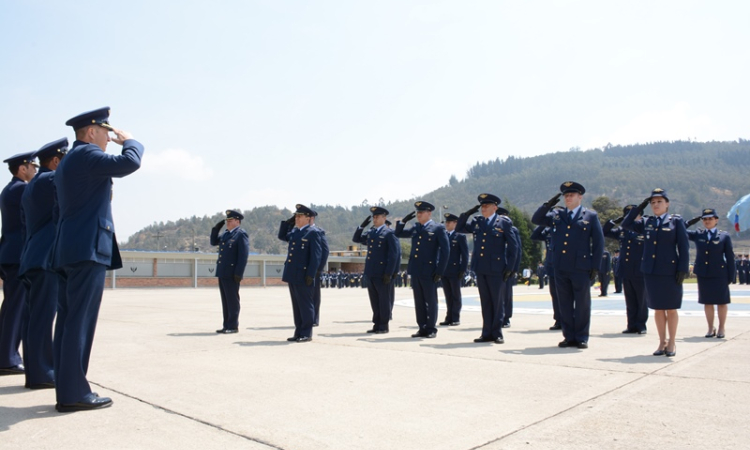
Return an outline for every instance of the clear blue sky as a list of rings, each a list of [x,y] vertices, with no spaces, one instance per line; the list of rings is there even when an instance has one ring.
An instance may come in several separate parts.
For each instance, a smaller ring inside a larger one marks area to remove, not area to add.
[[[0,127],[5,156],[36,149],[54,139],[74,136],[63,122],[82,111],[110,105],[112,124],[133,133],[146,147],[142,170],[115,183],[113,207],[119,240],[154,222],[271,204],[291,208],[296,202],[349,206],[367,201],[408,199],[446,185],[451,174],[461,179],[474,163],[492,159],[615,145],[679,139],[728,140],[748,137],[750,61],[748,57],[750,2],[742,1],[452,1],[140,1],[5,1],[0,12]],[[111,142],[108,152],[119,152],[119,146]]]

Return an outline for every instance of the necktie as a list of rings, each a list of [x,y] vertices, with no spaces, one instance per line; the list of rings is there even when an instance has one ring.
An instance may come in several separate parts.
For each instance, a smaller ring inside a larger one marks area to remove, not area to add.
[[[656,228],[660,227],[661,223],[661,217],[657,217],[656,220]]]
[[[569,222],[572,222],[573,220],[573,211],[569,211],[568,214],[569,218]]]

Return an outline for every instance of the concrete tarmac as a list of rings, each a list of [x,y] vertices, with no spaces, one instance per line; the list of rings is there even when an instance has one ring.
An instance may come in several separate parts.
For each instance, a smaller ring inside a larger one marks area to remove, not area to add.
[[[481,312],[466,309],[458,327],[441,327],[436,339],[410,339],[416,330],[414,308],[395,306],[390,334],[370,335],[371,313],[365,289],[323,289],[321,322],[311,343],[289,343],[285,339],[293,334],[291,305],[287,288],[241,288],[240,333],[220,336],[221,310],[218,289],[122,289],[105,291],[88,376],[94,390],[115,400],[112,407],[97,411],[56,413],[53,390],[25,390],[23,376],[0,376],[0,446],[4,449],[410,449],[518,449],[747,448],[750,436],[747,420],[750,415],[750,317],[729,316],[726,339],[706,338],[706,319],[697,315],[681,316],[675,358],[651,356],[659,341],[651,318],[648,335],[624,335],[624,303],[619,313],[593,314],[588,350],[557,348],[562,333],[548,330],[552,315],[537,307],[549,294],[534,287],[516,286],[516,313],[502,345],[472,342],[481,332]],[[408,305],[412,292],[406,288],[396,288],[399,305]],[[524,312],[523,302],[535,302],[534,313]],[[476,296],[476,288],[465,288],[464,295]],[[736,310],[749,299],[736,297]]]

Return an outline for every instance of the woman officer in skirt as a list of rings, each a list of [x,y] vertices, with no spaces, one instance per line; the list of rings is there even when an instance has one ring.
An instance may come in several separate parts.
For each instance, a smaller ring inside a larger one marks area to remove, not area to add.
[[[729,285],[734,279],[736,270],[731,238],[728,233],[718,230],[717,226],[719,218],[714,209],[704,209],[701,215],[687,222],[688,227],[702,219],[705,230],[695,231],[688,231],[688,238],[695,242],[697,254],[694,265],[694,272],[698,279],[698,302],[703,305],[708,327],[706,338],[716,337],[725,338],[725,326],[730,298]],[[714,325],[714,305],[717,305],[719,321],[718,332]]]
[[[683,293],[682,283],[688,275],[689,263],[689,242],[685,222],[680,216],[668,214],[669,200],[665,190],[657,188],[652,191],[651,196],[630,211],[621,224],[623,228],[642,234],[644,238],[644,247],[641,267],[644,277],[648,307],[655,310],[654,317],[660,341],[658,349],[652,355],[659,356],[665,355],[669,357],[676,355],[676,333],[679,318],[677,310],[681,308]],[[651,205],[654,216],[637,219],[647,205]],[[670,334],[667,341],[667,329]]]

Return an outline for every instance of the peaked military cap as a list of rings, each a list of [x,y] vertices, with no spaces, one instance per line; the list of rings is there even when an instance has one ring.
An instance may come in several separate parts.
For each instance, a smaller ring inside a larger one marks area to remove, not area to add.
[[[481,193],[477,198],[480,204],[485,204],[489,203],[493,204],[498,205],[501,203],[501,199],[498,197],[492,194],[486,193]]]
[[[296,204],[296,209],[295,214],[299,214],[311,217],[313,217],[317,216],[317,212],[311,209],[306,206],[301,204]]]
[[[48,157],[58,156],[61,157],[67,153],[69,143],[67,138],[62,138],[44,145],[32,155],[32,158],[37,158],[41,160]]]
[[[649,196],[649,200],[654,198],[655,197],[663,197],[669,203],[669,199],[665,190],[660,188],[657,188],[652,191],[651,196],[650,198]]]
[[[4,163],[8,163],[9,166],[26,164],[31,163],[36,165],[34,158],[34,152],[23,152],[25,153],[20,153],[10,157],[3,161]]]
[[[418,201],[414,203],[414,205],[417,211],[434,211],[435,209],[434,205],[428,202],[424,201]]]
[[[567,181],[561,184],[560,189],[561,193],[565,194],[566,193],[578,193],[582,195],[585,194],[585,188],[580,184],[576,182],[571,181]]]
[[[508,216],[509,215],[509,211],[506,209],[502,207],[498,207],[497,211],[496,212],[497,214],[502,215]]]
[[[624,207],[622,211],[623,211],[623,216],[627,215],[631,209],[635,208],[638,205],[630,204]]]
[[[715,209],[709,208],[702,210],[702,218],[713,217],[717,218],[719,217],[716,213]]]
[[[388,215],[389,211],[386,209],[382,207],[376,206],[374,206],[370,208],[371,213],[373,216],[378,215]]]
[[[458,221],[458,217],[455,215],[451,213],[445,213],[444,216],[446,222],[454,221]]]
[[[112,128],[109,123],[108,120],[110,113],[110,107],[104,107],[94,110],[85,112],[74,117],[68,120],[65,124],[72,127],[76,130],[87,126],[96,124],[111,130]]]
[[[225,214],[227,219],[234,219],[243,220],[244,216],[239,212],[234,210],[226,210]]]

